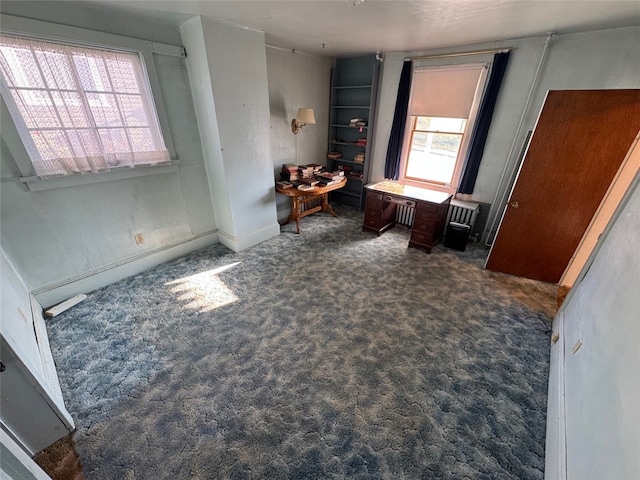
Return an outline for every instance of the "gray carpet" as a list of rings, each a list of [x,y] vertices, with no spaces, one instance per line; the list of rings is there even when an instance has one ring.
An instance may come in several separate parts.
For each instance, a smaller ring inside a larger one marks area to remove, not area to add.
[[[86,479],[543,479],[549,336],[544,332],[555,308],[554,286],[482,270],[486,249],[472,246],[461,252],[437,246],[431,255],[406,247],[410,232],[399,226],[378,237],[361,231],[362,213],[336,204],[337,218],[318,213],[302,220],[302,235],[295,235],[295,225],[283,226],[281,235],[237,254],[217,244],[89,294],[89,299],[47,323],[65,400],[78,428],[74,438]]]

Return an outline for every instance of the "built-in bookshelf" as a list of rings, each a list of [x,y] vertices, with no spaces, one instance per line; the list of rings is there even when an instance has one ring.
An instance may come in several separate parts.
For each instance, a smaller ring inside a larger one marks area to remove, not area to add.
[[[332,200],[355,206],[360,209],[364,209],[365,199],[364,185],[368,182],[369,167],[373,149],[373,131],[379,72],[379,62],[373,54],[367,56],[338,58],[331,77],[331,102],[327,167],[329,171],[343,170],[347,179],[347,186],[331,193]]]

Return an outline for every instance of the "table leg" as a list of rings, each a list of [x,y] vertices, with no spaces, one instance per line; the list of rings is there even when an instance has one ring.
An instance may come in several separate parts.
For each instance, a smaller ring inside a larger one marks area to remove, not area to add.
[[[328,212],[335,217],[337,217],[337,215],[334,211],[330,204],[328,202],[328,193],[324,193],[323,195],[322,193],[322,211],[324,212]]]
[[[293,219],[296,223],[297,234],[301,234],[300,227],[300,202],[298,197],[292,197],[292,210],[291,215]]]

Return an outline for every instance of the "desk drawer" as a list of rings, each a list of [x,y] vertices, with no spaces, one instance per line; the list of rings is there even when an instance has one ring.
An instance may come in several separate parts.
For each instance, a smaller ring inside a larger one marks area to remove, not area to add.
[[[368,191],[365,206],[365,216],[363,226],[363,231],[368,230],[376,232],[377,235],[390,228],[395,224],[395,214],[397,205],[384,200],[384,195]]]
[[[437,223],[434,218],[434,221],[418,221],[418,219],[416,219],[412,227],[413,230],[416,231],[432,233],[435,229]]]
[[[436,204],[429,203],[425,202],[418,202],[416,208],[416,214],[437,214],[438,212],[439,206]]]
[[[371,221],[380,221],[382,214],[383,210],[380,208],[372,207],[370,206],[368,200],[366,205],[365,212],[365,223],[369,223]]]
[[[439,212],[438,211],[438,207],[435,205],[419,202],[416,208],[416,218],[421,217],[426,217],[437,216]]]
[[[429,225],[432,229],[436,225],[439,217],[437,212],[419,212],[417,211],[415,215],[414,222],[414,226],[419,225]]]
[[[364,223],[364,227],[367,227],[376,231],[380,230],[382,227],[380,219],[373,218],[369,217],[365,217]]]
[[[371,209],[368,204],[365,210],[365,217],[364,221],[365,225],[372,226],[376,226],[376,228],[381,228],[385,225],[391,223],[395,223],[395,219],[396,205],[392,204],[387,204],[385,208],[380,209],[372,208]]]
[[[431,232],[427,232],[412,230],[410,241],[414,243],[427,246],[431,246],[433,240],[433,236]]]
[[[435,224],[439,215],[439,210],[437,205],[420,202],[416,208],[415,218],[414,223],[426,223]]]
[[[382,199],[384,198],[383,194],[372,192],[367,192],[366,203],[366,208],[382,209],[384,200]]]

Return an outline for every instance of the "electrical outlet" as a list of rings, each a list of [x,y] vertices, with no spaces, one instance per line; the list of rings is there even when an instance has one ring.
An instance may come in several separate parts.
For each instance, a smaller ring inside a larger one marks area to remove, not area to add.
[[[144,238],[142,233],[139,233],[134,235],[135,242],[139,245],[144,243]]]

